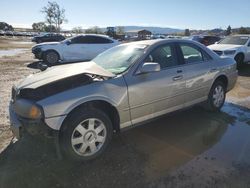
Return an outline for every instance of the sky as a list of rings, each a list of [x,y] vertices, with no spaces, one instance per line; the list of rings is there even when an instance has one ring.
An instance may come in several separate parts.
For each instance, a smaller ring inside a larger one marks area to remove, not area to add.
[[[86,28],[94,26],[104,27],[111,26],[129,26],[133,25],[140,26],[152,26],[167,27],[183,29],[187,28],[192,29],[207,29],[220,28],[225,29],[229,24],[233,27],[250,26],[250,0],[56,0],[57,3],[66,10],[66,16],[68,23],[63,25],[63,29],[70,29],[79,26]],[[0,0],[0,20],[8,23],[16,27],[31,27],[32,23],[42,21],[44,21],[44,16],[41,12],[42,7],[46,5],[48,1],[44,0]]]

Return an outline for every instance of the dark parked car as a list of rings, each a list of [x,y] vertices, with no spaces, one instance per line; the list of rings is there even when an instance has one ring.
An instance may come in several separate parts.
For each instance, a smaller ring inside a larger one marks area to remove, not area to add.
[[[221,40],[221,38],[217,36],[210,36],[208,35],[202,36],[194,35],[196,36],[192,36],[191,35],[190,40],[193,40],[201,43],[205,45],[206,46],[212,45],[213,44]]]
[[[46,34],[37,36],[36,36],[32,38],[32,42],[40,43],[44,42],[48,42],[61,41],[65,39],[65,37],[59,34],[49,33]]]

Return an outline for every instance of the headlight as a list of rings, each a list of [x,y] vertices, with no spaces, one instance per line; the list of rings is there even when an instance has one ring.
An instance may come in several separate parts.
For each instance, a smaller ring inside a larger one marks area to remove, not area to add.
[[[236,52],[236,50],[227,50],[223,52],[225,53],[223,54],[228,55],[234,55]]]
[[[38,119],[42,118],[43,112],[42,108],[33,102],[32,102],[28,100],[22,99],[18,99],[20,100],[16,100],[14,104],[13,102],[13,106],[15,113],[24,118],[33,119]]]

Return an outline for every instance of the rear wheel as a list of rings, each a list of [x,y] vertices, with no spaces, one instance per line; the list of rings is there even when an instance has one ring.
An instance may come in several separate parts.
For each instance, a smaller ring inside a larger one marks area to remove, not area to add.
[[[242,54],[238,54],[235,56],[235,60],[237,63],[237,68],[243,67],[242,66],[244,62],[244,55]]]
[[[53,51],[48,51],[44,53],[43,58],[44,62],[50,65],[53,65],[59,61],[59,56],[57,52]]]
[[[60,141],[63,152],[65,156],[74,160],[83,161],[94,159],[103,153],[108,145],[112,137],[113,131],[111,122],[107,115],[103,112],[97,109],[91,108],[93,109],[86,109],[75,112],[77,113],[72,114],[70,118],[66,121],[64,125],[65,129],[61,134]]]
[[[225,101],[226,93],[226,89],[225,84],[221,81],[216,81],[213,85],[209,93],[208,99],[206,105],[206,109],[208,109],[210,111],[219,111],[223,105]]]

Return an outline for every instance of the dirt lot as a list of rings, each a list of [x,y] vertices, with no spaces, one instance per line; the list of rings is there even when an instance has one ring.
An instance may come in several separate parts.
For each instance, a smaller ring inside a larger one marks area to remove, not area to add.
[[[250,187],[250,71],[250,67],[244,67],[240,72],[236,87],[228,94],[226,103],[221,112],[216,114],[209,113],[197,107],[163,117],[157,120],[114,136],[112,143],[107,152],[97,160],[87,163],[75,163],[57,158],[54,145],[49,141],[28,137],[16,142],[12,138],[12,134],[9,129],[8,112],[8,105],[12,85],[22,78],[38,70],[27,68],[34,60],[29,48],[33,45],[27,40],[19,39],[12,40],[8,39],[0,39],[0,55],[2,50],[23,49],[19,51],[11,51],[9,56],[0,56],[0,188],[24,187],[22,188],[34,187],[133,187],[239,187]]]

